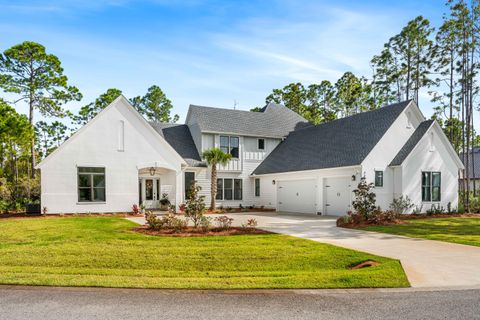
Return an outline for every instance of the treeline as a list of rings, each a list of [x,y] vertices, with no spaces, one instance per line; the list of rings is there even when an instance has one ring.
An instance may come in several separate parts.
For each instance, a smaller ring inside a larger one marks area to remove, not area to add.
[[[478,73],[480,65],[479,55],[480,51],[479,31],[480,25],[480,5],[478,0],[465,1],[461,0],[448,0],[442,23],[438,28],[434,28],[426,18],[419,16],[412,20],[397,34],[390,38],[381,51],[370,60],[372,75],[359,77],[347,71],[335,84],[325,80],[307,87],[299,83],[292,83],[281,89],[276,89],[266,98],[266,102],[281,103],[301,114],[310,121],[317,124],[356,113],[377,108],[390,103],[411,99],[419,103],[421,94],[430,99],[434,106],[435,112],[433,116],[440,124],[455,149],[464,160],[466,169],[462,174],[467,178],[461,186],[464,206],[468,211],[470,199],[470,177],[473,173],[473,147],[480,146],[480,139],[474,129],[474,113],[479,110],[478,100],[479,96]]]

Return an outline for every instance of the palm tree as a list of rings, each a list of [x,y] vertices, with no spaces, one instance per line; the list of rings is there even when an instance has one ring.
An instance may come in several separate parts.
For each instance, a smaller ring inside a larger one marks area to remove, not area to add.
[[[211,199],[210,210],[214,210],[216,206],[217,184],[217,164],[226,165],[233,155],[225,153],[220,149],[218,148],[213,148],[206,150],[202,153],[202,157],[207,163],[211,168]]]

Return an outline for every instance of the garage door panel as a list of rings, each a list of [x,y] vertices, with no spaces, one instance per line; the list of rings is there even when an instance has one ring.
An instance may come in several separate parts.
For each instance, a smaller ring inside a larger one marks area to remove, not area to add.
[[[278,205],[279,211],[302,213],[307,213],[314,214],[316,211],[316,205],[315,201],[316,197],[316,180],[293,180],[291,181],[279,181],[277,193]]]
[[[325,178],[324,182],[325,190],[325,214],[328,215],[341,216],[346,214],[350,208],[350,181],[349,177],[338,177],[336,178]]]

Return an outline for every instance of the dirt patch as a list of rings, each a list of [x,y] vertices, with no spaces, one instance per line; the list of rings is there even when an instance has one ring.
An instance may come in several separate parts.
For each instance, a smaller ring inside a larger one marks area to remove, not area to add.
[[[141,226],[132,229],[132,231],[144,234],[156,236],[179,237],[193,237],[216,236],[223,236],[246,235],[273,234],[273,233],[265,230],[254,228],[250,228],[232,227],[228,229],[213,228],[206,230],[199,228],[188,227],[180,231],[172,229],[152,230],[145,226]]]
[[[381,264],[380,263],[376,261],[370,260],[368,260],[361,263],[350,267],[351,270],[355,270],[364,268],[377,266]]]

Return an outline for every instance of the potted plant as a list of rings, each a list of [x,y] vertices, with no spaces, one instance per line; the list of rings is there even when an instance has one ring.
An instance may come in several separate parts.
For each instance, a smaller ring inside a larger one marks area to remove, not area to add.
[[[170,205],[170,200],[168,198],[168,194],[163,192],[162,197],[160,200],[160,209],[164,211],[168,210],[168,206]]]

